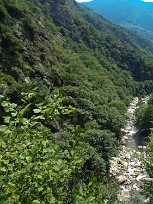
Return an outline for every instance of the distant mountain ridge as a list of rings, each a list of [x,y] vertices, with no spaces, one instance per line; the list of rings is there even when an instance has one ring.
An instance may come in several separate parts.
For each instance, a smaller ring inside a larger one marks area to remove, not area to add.
[[[90,2],[84,2],[83,4],[93,9],[97,12],[113,22],[118,24],[129,28],[133,28],[140,33],[147,36],[148,38],[152,40],[153,36],[153,2],[144,2],[141,0],[116,0],[118,1],[110,0],[94,0]],[[145,28],[146,32],[145,34],[144,30]]]

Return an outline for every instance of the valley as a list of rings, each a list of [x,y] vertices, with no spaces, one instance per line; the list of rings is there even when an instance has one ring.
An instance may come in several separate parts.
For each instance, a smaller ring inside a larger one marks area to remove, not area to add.
[[[118,184],[115,180],[110,179],[111,171],[110,161],[117,156],[118,150],[123,148],[122,143],[126,140],[136,148],[136,143],[130,140],[130,135],[136,131],[134,125],[135,119],[138,130],[151,138],[153,114],[152,109],[153,75],[153,46],[152,42],[141,36],[134,35],[124,28],[112,23],[90,9],[72,0],[0,0],[0,193],[0,203],[5,204],[14,204],[18,203],[25,204],[79,204],[83,203],[96,204],[119,204]],[[146,160],[144,167],[152,179],[152,138],[146,150]],[[129,167],[133,169],[136,162],[133,151],[125,147],[127,155],[131,158]],[[131,103],[134,98],[140,98],[149,95],[148,103],[144,103],[140,100],[134,118],[134,111],[136,107],[137,100]],[[152,199],[152,192],[150,182],[143,187],[146,197]],[[124,163],[127,171],[127,163]],[[127,110],[129,115],[127,120]],[[129,131],[128,135],[124,131]]]

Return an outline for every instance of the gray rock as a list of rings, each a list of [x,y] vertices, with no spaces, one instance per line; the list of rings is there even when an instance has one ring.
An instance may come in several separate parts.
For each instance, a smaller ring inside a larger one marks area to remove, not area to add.
[[[125,189],[124,188],[121,192],[121,193],[118,197],[120,201],[125,201],[129,199],[130,197],[130,195],[129,190]]]
[[[124,160],[119,160],[119,164],[121,164],[123,168],[123,169],[127,169],[129,164],[129,163]],[[124,157],[124,159],[125,159],[125,158]]]
[[[118,177],[117,178],[119,183],[121,184],[126,182],[127,180],[128,182],[128,178],[126,176],[122,175]]]
[[[143,203],[148,203],[149,202],[149,198],[145,200],[144,199]]]
[[[153,182],[153,178],[143,178],[140,180],[148,182]]]

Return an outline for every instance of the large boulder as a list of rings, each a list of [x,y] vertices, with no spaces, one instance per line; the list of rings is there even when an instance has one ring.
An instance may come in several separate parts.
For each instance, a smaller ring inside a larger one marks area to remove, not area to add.
[[[121,175],[117,177],[119,183],[122,184],[128,181],[128,179],[125,175]]]

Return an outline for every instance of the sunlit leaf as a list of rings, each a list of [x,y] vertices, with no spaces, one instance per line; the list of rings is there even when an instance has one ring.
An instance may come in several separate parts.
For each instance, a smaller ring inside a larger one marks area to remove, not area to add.
[[[29,77],[27,77],[26,76],[25,81],[27,84],[31,83],[31,81]]]
[[[9,105],[13,108],[16,108],[17,106],[17,104],[13,103],[12,103]]]
[[[36,200],[32,201],[32,204],[40,204],[40,201],[39,200]]]
[[[41,111],[41,109],[34,109],[33,112],[36,113],[40,113]]]
[[[10,116],[6,116],[5,118],[4,116],[4,121],[5,123],[9,123],[11,118]]]
[[[4,101],[1,103],[2,107],[7,107],[9,105],[7,101]]]
[[[0,128],[0,132],[2,132],[6,131],[7,127],[5,125],[1,125]]]

